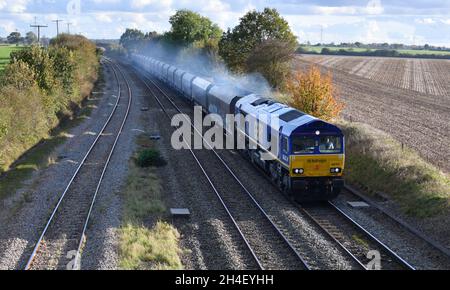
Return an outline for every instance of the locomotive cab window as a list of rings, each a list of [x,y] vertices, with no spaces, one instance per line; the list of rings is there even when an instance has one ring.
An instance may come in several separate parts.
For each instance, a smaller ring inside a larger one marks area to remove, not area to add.
[[[321,153],[340,153],[342,150],[342,141],[341,137],[335,136],[324,136],[320,138],[320,143],[319,148]]]
[[[314,137],[304,136],[298,136],[293,138],[293,143],[292,141],[293,149],[293,154],[305,154],[314,153],[316,145],[316,142]]]

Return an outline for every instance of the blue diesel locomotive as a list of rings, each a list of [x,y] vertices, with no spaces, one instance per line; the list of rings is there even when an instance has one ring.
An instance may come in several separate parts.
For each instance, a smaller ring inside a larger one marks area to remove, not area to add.
[[[234,127],[235,132],[246,136],[246,143],[254,142],[254,147],[247,146],[242,150],[249,159],[264,171],[281,190],[293,196],[296,200],[301,201],[329,200],[335,198],[341,191],[344,186],[343,176],[345,163],[345,140],[342,131],[336,126],[263,96],[245,91],[231,85],[216,84],[176,67],[147,56],[136,54],[132,54],[132,59],[134,63],[161,80],[179,92],[182,97],[196,105],[201,106],[206,113],[212,113],[220,115],[224,120],[227,114],[250,116],[255,119],[259,128],[265,128],[260,132],[261,136],[255,140],[250,137],[249,124],[245,123]],[[278,141],[276,153],[271,153],[272,138]],[[271,158],[262,158],[262,156],[272,155]],[[261,142],[263,138],[266,142]]]

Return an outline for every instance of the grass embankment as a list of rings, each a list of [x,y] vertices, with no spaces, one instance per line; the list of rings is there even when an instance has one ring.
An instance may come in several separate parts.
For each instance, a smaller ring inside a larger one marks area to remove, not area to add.
[[[0,45],[0,74],[4,69],[4,68],[10,61],[10,55],[12,52],[20,50],[24,48],[25,47],[20,46],[4,45]]]
[[[167,213],[167,209],[164,202],[162,194],[162,186],[157,174],[157,169],[153,167],[142,168],[137,165],[139,159],[138,154],[129,164],[129,173],[126,185],[123,190],[123,197],[124,201],[123,210],[123,222],[120,231],[120,236],[119,265],[120,269],[139,270],[183,269],[180,257],[182,253],[179,243],[180,235],[176,229],[165,220]],[[140,152],[154,148],[153,142],[145,135],[140,135],[137,140]],[[163,164],[158,161],[158,165]]]
[[[424,218],[450,212],[450,177],[422,159],[416,152],[407,148],[402,149],[402,145],[387,134],[362,123],[351,123],[339,120],[338,125],[342,128],[347,138],[346,169],[346,178],[347,182],[358,186],[370,194],[381,192],[388,195],[399,204],[401,208],[406,214],[420,218]]]

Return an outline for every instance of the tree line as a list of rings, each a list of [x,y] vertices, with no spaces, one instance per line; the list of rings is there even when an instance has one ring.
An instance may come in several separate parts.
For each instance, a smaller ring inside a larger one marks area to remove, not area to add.
[[[15,31],[15,32],[10,33],[6,38],[7,39],[2,39],[0,36],[0,42],[5,43],[14,44],[18,45],[19,44],[24,44],[31,45],[37,43],[38,39],[35,33],[31,31],[27,32],[25,36],[23,37],[20,32]]]
[[[254,73],[260,73],[272,87],[275,95],[280,95],[289,104],[305,112],[327,120],[337,116],[343,107],[336,99],[336,92],[333,87],[331,74],[321,77],[321,71],[316,67],[311,67],[308,72],[294,72],[294,64],[298,42],[288,23],[279,13],[276,9],[266,8],[261,11],[250,11],[241,17],[237,26],[223,31],[209,19],[195,12],[183,9],[176,12],[169,20],[171,28],[167,33],[159,34],[155,31],[145,33],[137,29],[127,29],[120,39],[121,46],[127,51],[151,52],[152,56],[163,59],[187,54],[203,61],[195,62],[195,66],[212,66],[223,63],[232,73],[239,75]],[[174,59],[165,59],[170,63]]]
[[[95,45],[83,36],[62,34],[51,40],[49,47],[45,48],[36,45],[11,53],[11,62],[5,67],[4,71],[0,76],[0,172],[6,170],[15,159],[48,135],[59,123],[63,119],[70,117],[75,109],[79,107],[83,99],[89,95],[97,78],[99,66],[99,53]]]
[[[402,53],[401,51],[389,49],[384,49],[370,50],[370,49],[362,51],[357,51],[346,49],[333,50],[328,48],[323,48],[320,53],[323,55],[335,55],[358,56],[365,56],[388,57],[393,57],[416,58],[421,58],[444,59],[450,59],[450,54],[440,54],[420,53],[420,50],[417,51],[419,52],[414,54],[410,53]],[[309,51],[302,48],[300,48],[296,51],[299,53],[308,54],[319,54],[319,53],[313,51]]]
[[[240,24],[225,32],[209,19],[195,12],[188,10],[179,10],[169,19],[171,30],[163,34],[153,32],[145,33],[137,29],[127,29],[120,39],[121,45],[130,51],[150,50],[157,45],[162,46],[161,51],[170,51],[172,55],[183,50],[187,50],[192,54],[197,54],[208,60],[210,64],[222,62],[234,73],[246,73],[259,72],[266,78],[273,87],[279,87],[284,80],[283,78],[288,68],[288,63],[293,59],[298,43],[288,24],[275,9],[267,8],[260,12],[250,11],[240,19]]]

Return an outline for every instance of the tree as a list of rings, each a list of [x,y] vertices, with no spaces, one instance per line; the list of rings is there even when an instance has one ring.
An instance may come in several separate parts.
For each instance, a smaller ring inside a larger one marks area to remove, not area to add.
[[[38,40],[36,34],[33,32],[31,31],[26,34],[25,40],[28,45],[31,45],[37,42]]]
[[[52,60],[49,54],[48,50],[41,48],[37,46],[32,46],[31,48],[13,52],[11,54],[11,58],[13,63],[20,61],[26,63],[33,71],[36,77],[36,80],[40,88],[49,93],[53,92],[53,90],[57,84],[57,81],[55,77],[55,72]]]
[[[18,61],[13,62],[5,67],[4,73],[0,75],[0,87],[11,86],[18,90],[25,90],[34,87],[36,83],[34,71],[30,68],[28,64],[20,60],[16,60]]]
[[[261,46],[276,45],[283,47],[283,50],[290,50],[292,57],[297,45],[297,40],[295,36],[292,32],[287,21],[280,16],[276,9],[265,8],[263,12],[251,11],[242,17],[239,24],[231,30],[229,29],[223,36],[219,44],[219,53],[230,69],[236,72],[247,72],[256,68],[253,66],[247,67],[249,57],[261,51]],[[275,63],[287,61],[284,53],[281,58],[277,60],[276,56],[269,61],[266,67],[271,66]],[[275,80],[271,83],[275,85],[279,84],[282,80]],[[266,70],[263,74],[268,77]],[[282,44],[274,44],[279,41]]]
[[[124,34],[123,33],[120,39],[120,44],[124,47],[129,50],[134,50],[138,49],[145,37],[145,34],[141,31],[137,29],[129,29],[127,28]]]
[[[343,104],[338,101],[336,97],[336,91],[333,86],[332,77],[331,73],[323,75],[317,66],[311,66],[307,72],[298,71],[292,75],[290,77],[286,82],[284,91],[288,96],[287,104],[315,117],[325,120],[329,120],[338,117],[343,108]]]
[[[13,32],[7,37],[7,41],[12,44],[18,44],[21,40],[22,38],[20,33],[18,32]]]
[[[255,71],[262,74],[270,84],[277,86],[281,85],[288,75],[290,71],[290,61],[293,56],[293,50],[289,43],[283,41],[273,40],[267,40],[257,45],[256,46],[247,59],[246,67],[248,71]]]
[[[179,10],[172,16],[170,18],[171,30],[165,36],[177,44],[186,45],[192,44],[196,42],[200,43],[201,46],[213,39],[219,40],[222,34],[222,31],[217,24],[212,23],[212,21],[206,17],[204,17],[197,13],[189,10],[183,9],[184,10]]]

